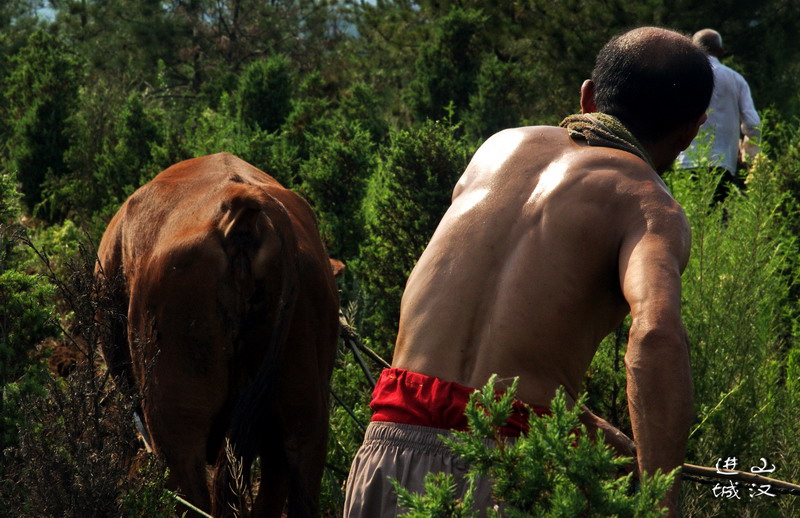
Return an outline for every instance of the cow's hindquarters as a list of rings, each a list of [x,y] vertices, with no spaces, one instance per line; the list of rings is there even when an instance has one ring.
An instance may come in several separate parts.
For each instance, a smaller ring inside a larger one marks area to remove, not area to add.
[[[255,368],[249,383],[237,396],[232,411],[228,433],[233,455],[242,463],[244,486],[249,487],[250,466],[257,456],[267,457],[262,459],[262,471],[271,470],[283,463],[283,452],[274,448],[282,443],[284,428],[278,409],[280,371],[283,363],[288,330],[295,308],[298,291],[298,247],[292,224],[285,207],[276,199],[268,195],[259,208],[266,224],[258,226],[248,224],[239,234],[250,228],[271,234],[258,236],[260,242],[266,241],[273,243],[261,253],[249,254],[245,263],[233,262],[233,274],[245,277],[242,282],[251,282],[266,295],[261,303],[255,302],[247,305],[247,312],[242,319],[244,323],[237,345],[243,356],[236,363],[244,368]],[[217,459],[213,486],[214,502],[214,514],[224,515],[236,496],[231,490],[232,480],[228,452],[220,451]],[[228,255],[243,256],[248,254],[232,251],[247,244],[247,239],[241,239],[241,244],[233,243]],[[260,488],[282,494],[281,487],[277,486]],[[243,222],[257,219],[241,217]],[[242,264],[248,265],[247,269],[242,269]]]

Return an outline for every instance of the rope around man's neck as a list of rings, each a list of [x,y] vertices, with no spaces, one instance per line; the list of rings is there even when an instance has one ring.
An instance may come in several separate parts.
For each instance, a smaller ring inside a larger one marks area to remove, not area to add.
[[[609,147],[622,150],[634,154],[646,162],[655,171],[655,167],[648,153],[642,145],[620,120],[613,116],[603,113],[592,113],[588,114],[577,114],[568,116],[559,125],[567,129],[571,138],[576,139],[583,139],[591,146]]]

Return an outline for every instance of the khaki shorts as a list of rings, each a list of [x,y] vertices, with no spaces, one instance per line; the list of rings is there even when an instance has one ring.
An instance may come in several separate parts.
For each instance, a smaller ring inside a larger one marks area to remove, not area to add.
[[[440,435],[451,435],[450,431],[420,426],[372,421],[367,428],[364,441],[353,461],[347,483],[344,513],[344,518],[393,518],[403,514],[408,509],[398,509],[396,494],[388,478],[396,479],[404,487],[416,493],[423,493],[425,475],[430,472],[445,472],[455,475],[456,496],[462,499],[467,487],[466,474],[469,467],[445,446],[439,438]],[[475,508],[481,511],[480,516],[484,516],[485,508],[494,506],[491,496],[491,486],[487,478],[477,477],[474,497]]]

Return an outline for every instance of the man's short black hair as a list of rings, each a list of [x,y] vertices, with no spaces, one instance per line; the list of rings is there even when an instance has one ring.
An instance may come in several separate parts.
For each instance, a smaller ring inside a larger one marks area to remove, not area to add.
[[[707,109],[713,89],[713,74],[707,55],[686,37],[671,31],[650,27],[645,27],[618,35],[608,42],[598,54],[592,76],[595,87],[595,102],[597,110],[619,118],[639,140],[653,141],[682,126],[698,119]]]

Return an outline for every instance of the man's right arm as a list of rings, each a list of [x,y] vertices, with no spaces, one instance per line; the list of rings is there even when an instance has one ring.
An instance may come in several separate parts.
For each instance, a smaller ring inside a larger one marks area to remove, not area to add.
[[[743,136],[741,143],[740,155],[741,161],[749,164],[752,159],[760,152],[760,128],[761,120],[754,106],[751,96],[749,87],[742,77],[741,82],[743,85],[740,92],[740,115],[741,117],[740,130]]]
[[[740,74],[737,78],[738,99],[740,118],[740,131],[751,143],[754,147],[758,145],[758,138],[760,135],[760,128],[761,121],[753,102],[749,85]]]
[[[657,206],[665,199],[661,199],[647,203],[649,213],[634,217],[620,251],[620,280],[623,293],[630,307],[632,320],[627,352],[625,358],[629,407],[640,472],[670,471],[683,464],[689,424],[692,418],[692,387],[687,340],[680,316],[681,274],[689,257],[689,226],[679,206],[670,198],[663,208]],[[670,516],[677,516],[677,499],[680,485],[677,480],[665,502],[670,508]]]

